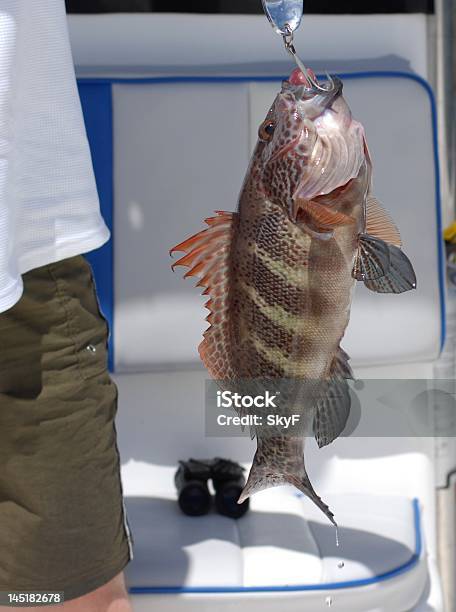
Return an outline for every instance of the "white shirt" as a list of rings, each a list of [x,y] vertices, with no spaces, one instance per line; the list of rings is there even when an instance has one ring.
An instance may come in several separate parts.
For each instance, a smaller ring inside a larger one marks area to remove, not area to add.
[[[18,302],[23,290],[21,274],[36,267],[97,248],[109,239],[109,231],[101,216],[89,149],[77,90],[68,34],[64,0],[0,0],[0,313]]]

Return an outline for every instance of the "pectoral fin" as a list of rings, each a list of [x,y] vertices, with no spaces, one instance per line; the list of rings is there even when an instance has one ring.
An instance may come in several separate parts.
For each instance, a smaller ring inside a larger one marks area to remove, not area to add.
[[[358,238],[358,249],[352,274],[355,279],[362,281],[370,290],[381,293],[401,293],[416,288],[416,277],[411,263],[407,256],[396,246],[368,234],[360,234]]]
[[[398,229],[392,220],[389,214],[375,197],[368,195],[366,202],[366,233],[398,247],[402,247],[400,234]]]
[[[304,228],[311,236],[324,240],[332,238],[335,228],[355,223],[353,218],[341,212],[334,210],[327,206],[312,200],[298,199],[293,202],[291,213],[292,218]]]

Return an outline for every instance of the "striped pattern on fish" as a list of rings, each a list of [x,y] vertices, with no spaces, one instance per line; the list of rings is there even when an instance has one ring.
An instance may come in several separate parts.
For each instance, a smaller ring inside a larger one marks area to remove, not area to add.
[[[393,222],[371,193],[371,163],[362,126],[354,120],[342,94],[342,84],[337,78],[326,88],[303,87],[301,75],[295,73],[284,84],[259,131],[259,139],[245,179],[236,213],[218,211],[216,216],[206,220],[208,228],[171,249],[187,253],[173,264],[189,266],[186,276],[196,276],[210,298],[207,303],[209,327],[199,348],[201,357],[210,374],[226,388],[242,381],[274,381],[284,390],[282,408],[287,414],[299,413],[302,418],[302,427],[288,434],[278,430],[252,429],[257,441],[257,450],[248,480],[239,501],[260,490],[286,483],[293,484],[317,504],[333,523],[333,514],[315,492],[306,473],[304,462],[304,435],[313,432],[320,446],[330,443],[343,431],[349,415],[350,397],[347,381],[352,375],[347,355],[339,346],[348,323],[354,284],[360,279],[373,291],[398,293],[416,287],[416,281],[412,266],[402,251],[399,233]]]

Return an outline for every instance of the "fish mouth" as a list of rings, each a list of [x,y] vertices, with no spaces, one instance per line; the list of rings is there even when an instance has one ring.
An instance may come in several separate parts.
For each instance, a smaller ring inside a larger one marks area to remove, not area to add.
[[[341,80],[336,76],[332,77],[328,74],[327,76],[328,80],[324,85],[320,85],[317,81],[313,81],[311,86],[305,85],[291,85],[293,93],[297,102],[303,101],[303,102],[315,99],[322,112],[331,106],[335,99],[342,94],[343,84]]]

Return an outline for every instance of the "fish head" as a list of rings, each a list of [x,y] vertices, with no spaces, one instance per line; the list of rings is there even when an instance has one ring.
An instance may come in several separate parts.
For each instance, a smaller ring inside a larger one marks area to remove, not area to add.
[[[329,193],[333,190],[346,184],[352,178],[356,177],[364,160],[364,133],[361,125],[353,119],[350,109],[342,95],[342,81],[335,76],[320,84],[311,72],[311,81],[307,81],[302,73],[295,71],[288,81],[283,82],[282,87],[258,132],[259,138],[255,155],[257,162],[258,178],[261,190],[268,199],[281,205],[295,221],[300,200],[308,200]]]

